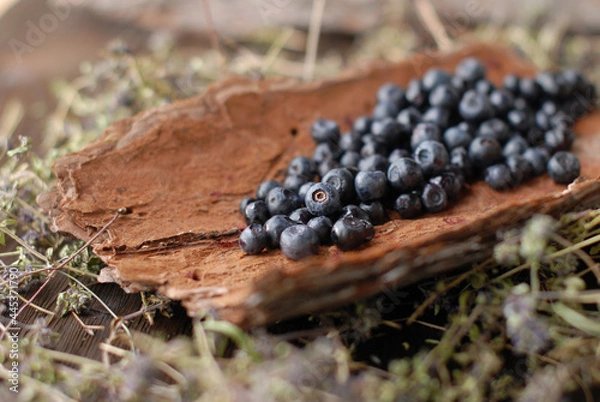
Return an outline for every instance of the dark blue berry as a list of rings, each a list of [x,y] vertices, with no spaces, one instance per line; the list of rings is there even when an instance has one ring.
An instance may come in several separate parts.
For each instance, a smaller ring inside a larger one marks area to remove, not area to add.
[[[316,143],[323,143],[338,144],[340,137],[340,130],[338,125],[335,121],[326,119],[319,119],[314,122],[311,129],[311,135],[313,139]]]
[[[506,142],[511,136],[511,132],[507,124],[502,120],[497,118],[493,118],[485,121],[480,124],[477,134],[478,137],[494,138],[502,144]]]
[[[417,108],[413,107],[408,107],[404,109],[397,115],[396,120],[400,125],[403,133],[411,133],[416,125],[422,121],[422,114]]]
[[[476,58],[472,57],[469,57],[464,59],[457,65],[455,70],[455,74],[466,82],[470,82],[472,83],[484,78],[486,74],[486,70],[484,65]]]
[[[302,156],[298,156],[293,159],[288,165],[287,174],[295,176],[303,176],[311,179],[314,175],[316,169],[314,163],[311,159]]]
[[[326,159],[318,165],[317,172],[320,177],[322,177],[326,175],[330,170],[341,167],[341,166],[340,162],[336,159]]]
[[[306,195],[311,186],[317,183],[313,181],[308,181],[301,186],[298,191],[298,194],[301,200],[304,200]]]
[[[482,168],[495,164],[501,161],[502,157],[502,147],[499,141],[493,138],[477,137],[470,143],[468,154],[470,159],[475,167]]]
[[[518,94],[519,90],[519,77],[513,74],[509,74],[503,77],[503,87],[514,95]]]
[[[540,98],[542,91],[539,85],[535,79],[527,77],[524,77],[519,80],[519,92],[527,101],[532,102],[537,102]]]
[[[418,108],[422,107],[426,104],[428,96],[427,92],[424,88],[421,80],[416,79],[412,79],[409,83],[406,92],[405,96],[408,101]]]
[[[342,135],[340,141],[339,145],[341,149],[347,152],[350,151],[358,152],[364,144],[360,134],[354,131],[350,131]]]
[[[450,119],[450,110],[445,108],[432,106],[423,113],[422,118],[423,122],[429,122],[435,124],[442,129],[444,129],[448,126]]]
[[[547,96],[553,97],[557,97],[561,92],[560,85],[555,76],[551,72],[543,71],[545,72],[540,72],[536,75],[535,80],[538,85],[543,93]]]
[[[414,159],[404,157],[406,158],[400,158],[389,165],[387,172],[387,180],[394,189],[404,192],[415,189],[423,184],[424,180],[423,172],[421,167]]]
[[[345,206],[344,206],[341,211],[340,216],[350,216],[364,220],[370,221],[370,215],[358,206],[353,204],[349,204]]]
[[[366,141],[360,151],[361,158],[365,158],[376,154],[383,155],[387,155],[388,148],[385,144],[374,139],[373,141]]]
[[[521,155],[517,154],[514,154],[506,157],[505,162],[510,169],[514,184],[518,185],[532,178],[533,176],[533,169],[530,163]]]
[[[345,151],[340,158],[340,166],[348,168],[353,167],[357,168],[359,163],[361,159],[361,155],[357,152],[351,151]]]
[[[459,93],[455,88],[448,84],[437,85],[430,93],[429,96],[429,104],[432,106],[445,108],[449,109],[455,107],[459,100]]]
[[[451,171],[446,171],[439,175],[431,178],[430,182],[438,185],[444,189],[449,200],[453,200],[457,197],[464,185],[464,177],[462,174],[458,175]]]
[[[281,187],[277,187],[268,192],[266,202],[271,215],[277,215],[282,214],[287,215],[301,206],[301,201],[297,193]]]
[[[464,94],[459,104],[459,112],[462,118],[468,121],[482,121],[493,117],[494,110],[487,96],[487,95],[479,93],[473,90],[467,90]]]
[[[432,176],[441,173],[449,163],[450,159],[448,152],[443,144],[437,141],[423,141],[416,149],[414,153],[414,159],[421,167],[425,176]]]
[[[366,116],[361,116],[355,120],[353,124],[352,131],[353,131],[361,135],[363,135],[369,133],[371,129],[371,125],[373,121],[372,117]]]
[[[317,183],[310,187],[310,188],[306,194],[305,199],[305,204],[310,213],[316,216],[331,215],[336,213],[340,210],[342,206],[339,193],[335,189],[334,187],[326,183]]]
[[[512,155],[521,155],[529,146],[527,140],[520,135],[516,134],[511,137],[506,143],[503,148],[502,154],[505,158]]]
[[[534,118],[536,123],[537,127],[545,131],[549,130],[551,127],[551,116],[542,110],[538,110],[535,114]]]
[[[373,118],[376,120],[382,119],[390,117],[395,117],[399,113],[400,109],[397,104],[389,101],[384,102],[378,102],[373,109],[372,114]]]
[[[544,143],[547,148],[552,152],[561,151],[566,151],[570,149],[575,139],[575,134],[571,129],[563,127],[555,127],[545,133],[544,138]]]
[[[287,228],[298,223],[293,220],[289,217],[284,215],[275,215],[270,218],[266,221],[264,225],[264,229],[268,237],[268,242],[267,246],[272,249],[279,247],[279,244],[281,233]]]
[[[303,176],[289,175],[284,179],[283,184],[283,188],[290,190],[297,193],[302,185],[309,181],[307,177]]]
[[[375,171],[377,170],[386,171],[389,165],[388,159],[384,156],[379,154],[374,154],[361,159],[358,165],[358,169],[361,171]]]
[[[362,171],[358,172],[355,178],[354,185],[357,196],[362,201],[371,201],[380,199],[385,196],[387,188],[387,182],[386,175],[383,171],[377,170],[368,172]]]
[[[245,210],[248,204],[252,203],[252,202],[256,201],[256,199],[252,197],[246,197],[242,199],[239,205],[239,212],[243,215],[245,215]]]
[[[494,109],[497,116],[504,116],[512,107],[514,101],[514,97],[512,93],[506,89],[500,88],[502,89],[496,89],[491,92],[489,96],[490,103]]]
[[[377,91],[376,98],[378,103],[391,102],[395,104],[400,108],[404,106],[406,101],[405,98],[405,92],[402,88],[397,85],[393,83],[386,83],[381,86]]]
[[[371,222],[350,216],[343,216],[335,222],[332,228],[331,235],[332,240],[335,245],[342,250],[346,251],[355,249],[368,242],[374,237],[374,229]]]
[[[256,191],[256,199],[263,200],[267,197],[267,195],[272,189],[277,187],[281,187],[281,185],[278,181],[274,180],[269,180],[262,182],[258,187]]]
[[[314,230],[319,238],[320,244],[327,245],[331,243],[331,232],[333,224],[330,218],[326,216],[319,216],[313,218],[307,222],[307,226]]]
[[[327,160],[332,160],[336,159],[341,155],[343,151],[339,147],[337,144],[332,144],[323,142],[325,143],[319,143],[315,148],[313,154],[313,158],[314,163],[318,165]]]
[[[402,218],[409,219],[413,219],[419,217],[423,214],[423,207],[421,199],[421,195],[417,192],[413,192],[402,194],[396,198],[394,205],[394,208]]]
[[[414,150],[423,142],[428,140],[442,142],[442,136],[439,128],[436,124],[427,122],[423,122],[416,125],[412,132],[411,139],[411,148]]]
[[[305,224],[311,219],[315,217],[306,207],[302,207],[295,210],[290,213],[289,216],[290,219],[296,222]]]
[[[410,157],[410,152],[405,149],[401,148],[396,148],[392,150],[388,156],[388,161],[390,164],[397,160],[401,158],[408,157]]]
[[[558,151],[548,160],[547,169],[549,175],[557,184],[569,184],[575,180],[580,175],[581,167],[579,160],[573,153],[566,151]]]
[[[257,200],[248,204],[245,209],[244,214],[245,219],[247,224],[256,223],[262,224],[271,217],[270,213],[267,205],[265,201],[261,200]]]
[[[427,211],[434,213],[440,212],[447,208],[448,198],[446,193],[442,187],[436,184],[432,183],[427,183],[424,187],[421,196],[421,200],[424,207]]]
[[[383,204],[379,201],[372,201],[370,202],[364,202],[360,203],[359,208],[365,211],[369,216],[369,221],[374,225],[379,225],[384,223],[388,221],[389,219],[385,211]]]
[[[256,223],[252,223],[246,228],[242,232],[239,239],[239,245],[242,250],[248,254],[258,254],[262,252],[262,250],[266,248],[268,243],[268,237],[266,232],[260,224]]]
[[[445,71],[438,68],[431,68],[423,75],[422,81],[423,89],[428,92],[432,90],[437,86],[450,83],[451,79],[451,74]]]
[[[316,232],[311,228],[306,225],[293,225],[282,231],[280,238],[280,247],[285,256],[293,260],[299,260],[317,254],[319,249],[319,238]]]
[[[468,147],[473,138],[471,134],[458,126],[453,126],[445,130],[443,134],[443,141],[447,148],[451,149],[459,147]]]
[[[450,155],[450,165],[460,170],[467,180],[474,176],[473,165],[468,155],[468,151],[463,147],[458,147],[451,150]]]
[[[531,111],[517,109],[513,109],[507,113],[506,119],[511,127],[516,130],[520,132],[524,132],[528,130],[532,125],[534,120],[534,116],[529,112]]]
[[[354,175],[346,168],[331,169],[322,179],[322,182],[329,184],[337,191],[340,197],[342,204],[352,203],[356,197],[354,186]]]
[[[401,139],[402,135],[402,128],[400,124],[395,120],[390,117],[373,122],[372,127],[372,134],[376,141],[380,142],[390,147],[397,146]]]
[[[545,173],[547,168],[547,164],[550,158],[548,151],[541,147],[529,147],[522,155],[524,159],[531,165],[532,169],[533,176],[537,176],[541,175]]]
[[[487,184],[493,189],[498,191],[507,190],[514,186],[514,182],[510,168],[506,164],[498,163],[487,167],[485,173],[484,179]]]
[[[488,80],[486,79],[479,79],[474,85],[474,89],[475,91],[484,95],[489,95],[495,88],[494,84]]]

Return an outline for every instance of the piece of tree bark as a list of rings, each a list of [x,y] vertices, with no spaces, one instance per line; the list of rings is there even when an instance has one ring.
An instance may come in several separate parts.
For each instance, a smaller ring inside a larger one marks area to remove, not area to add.
[[[477,44],[452,54],[420,54],[402,64],[374,65],[345,74],[338,79],[304,84],[287,79],[265,81],[234,78],[211,86],[203,96],[148,111],[110,126],[101,138],[83,150],[60,159],[53,167],[58,179],[56,189],[38,200],[53,218],[54,229],[88,239],[110,220],[118,208],[129,207],[131,214],[120,217],[93,248],[109,266],[102,271],[101,280],[117,282],[128,291],[154,290],[181,301],[191,316],[212,308],[222,317],[246,328],[339,305],[375,294],[388,286],[402,286],[491,256],[497,230],[521,223],[537,212],[557,216],[564,211],[597,205],[600,200],[600,114],[595,113],[578,122],[574,149],[581,161],[583,178],[569,187],[554,184],[547,176],[537,178],[514,190],[498,193],[481,182],[473,184],[448,210],[415,220],[395,219],[376,228],[376,235],[370,244],[356,251],[342,252],[334,246],[321,248],[319,255],[297,263],[287,259],[277,249],[254,256],[246,255],[238,248],[238,235],[245,225],[237,206],[243,197],[253,195],[258,183],[270,178],[282,179],[287,164],[294,156],[313,154],[309,128],[316,118],[333,118],[346,130],[355,118],[371,112],[377,87],[389,81],[404,85],[433,65],[451,70],[464,56],[478,56],[487,67],[489,79],[498,83],[505,73],[533,74],[536,69],[506,49],[490,45]]]

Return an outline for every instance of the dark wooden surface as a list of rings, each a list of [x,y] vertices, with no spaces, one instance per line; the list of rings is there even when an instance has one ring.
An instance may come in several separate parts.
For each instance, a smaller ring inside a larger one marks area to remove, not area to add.
[[[70,313],[63,317],[58,314],[50,321],[49,328],[60,336],[48,346],[52,349],[99,360],[103,356],[98,344],[105,342],[110,333],[110,324],[114,319],[99,302],[95,300],[91,303],[89,313],[79,317],[87,325],[102,325],[104,329],[95,331],[91,337]],[[187,317],[184,310],[178,305],[173,305],[174,316],[169,319],[156,312],[153,326],[141,315],[129,321],[128,326],[130,330],[149,334],[165,339],[170,339],[178,335],[189,335],[191,331],[191,319]],[[128,294],[115,284],[97,284],[90,286],[91,290],[101,298],[115,314],[122,317],[137,311],[142,307],[140,294]],[[35,299],[36,304],[49,310],[54,311],[56,307],[56,298],[59,292],[66,290],[68,286],[67,278],[60,274],[55,276]],[[18,320],[25,324],[33,324],[36,319],[47,317],[47,315],[28,306]],[[24,297],[30,297],[36,289],[32,289]]]

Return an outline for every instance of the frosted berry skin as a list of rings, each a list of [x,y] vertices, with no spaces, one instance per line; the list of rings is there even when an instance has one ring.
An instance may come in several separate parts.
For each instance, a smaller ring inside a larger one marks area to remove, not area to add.
[[[459,77],[466,82],[473,83],[485,77],[486,71],[485,67],[477,58],[473,57],[469,57],[462,60],[457,66],[455,70],[455,74]]]
[[[305,177],[309,179],[313,177],[316,169],[312,160],[306,157],[300,156],[296,157],[289,163],[287,171],[288,175],[295,176],[301,176]]]
[[[426,210],[432,213],[440,212],[446,209],[448,202],[448,198],[446,193],[442,187],[434,183],[427,183],[424,187],[421,196],[421,200],[423,205]]]
[[[549,176],[558,184],[569,184],[575,180],[580,175],[581,167],[579,160],[573,153],[566,151],[558,151],[548,160],[547,169]]]
[[[412,132],[411,141],[411,148],[414,150],[422,143],[429,140],[441,142],[442,140],[442,135],[438,126],[435,124],[427,122],[423,122],[416,125]]]
[[[247,224],[256,223],[262,224],[271,217],[267,204],[262,200],[256,200],[258,201],[251,202],[247,205],[244,212],[244,216]]]
[[[278,181],[274,180],[268,180],[263,182],[258,186],[258,187],[256,191],[256,199],[261,200],[265,200],[270,190],[277,187],[281,187],[281,185]]]
[[[325,216],[320,216],[313,218],[307,222],[307,226],[314,230],[317,234],[320,242],[322,245],[326,245],[331,244],[331,232],[333,224],[330,218]]]
[[[262,225],[256,223],[252,223],[246,228],[242,232],[239,239],[239,244],[241,249],[248,254],[258,254],[262,252],[262,250],[266,248],[268,243],[268,236]]]
[[[387,179],[392,188],[401,192],[406,192],[414,189],[423,184],[424,178],[421,166],[411,158],[400,158],[390,164],[390,165],[387,171]]]
[[[357,196],[362,201],[371,201],[380,199],[385,196],[387,189],[387,182],[386,175],[383,171],[377,170],[376,171],[366,172],[358,172],[355,178],[354,185]]]
[[[487,96],[487,95],[479,93],[474,90],[470,90],[465,92],[459,104],[459,108],[458,109],[461,117],[468,121],[482,121],[491,118],[494,112],[493,108]]]
[[[267,194],[266,202],[271,215],[275,215],[282,214],[287,215],[301,206],[301,201],[298,195],[293,191],[280,187],[275,187]]]
[[[409,219],[413,219],[422,216],[424,211],[422,203],[420,194],[417,192],[411,192],[409,193],[405,193],[398,196],[394,203],[394,208],[401,218]]]
[[[342,250],[346,251],[355,249],[368,242],[374,237],[374,229],[371,223],[365,220],[350,216],[343,216],[334,223],[331,233],[331,237],[334,244]]]
[[[293,225],[282,231],[280,238],[280,247],[285,256],[293,260],[300,260],[318,253],[320,243],[318,235],[313,229],[306,225]]]
[[[340,196],[337,190],[332,186],[326,183],[317,183],[310,187],[305,197],[305,204],[307,208],[313,216],[333,215],[337,213],[342,207]]]
[[[296,209],[289,214],[289,218],[293,221],[300,223],[306,224],[309,220],[315,217],[306,207]]]
[[[311,135],[314,141],[319,144],[320,143],[338,144],[340,139],[340,130],[338,125],[335,121],[326,119],[319,119],[314,122],[311,129]]]
[[[267,233],[268,239],[267,247],[272,249],[279,248],[279,244],[281,233],[287,228],[298,223],[294,221],[289,217],[284,215],[275,215],[267,220],[264,225],[264,229]]]
[[[499,164],[491,165],[486,168],[484,180],[489,186],[495,190],[500,191],[507,190],[513,187],[514,181],[510,168],[505,164],[501,163]]]
[[[322,179],[322,182],[330,185],[339,193],[341,201],[344,204],[350,203],[354,201],[356,197],[354,186],[354,175],[346,168],[338,168],[329,171]]]
[[[423,141],[416,149],[414,153],[414,159],[421,167],[425,176],[432,176],[441,173],[450,161],[450,157],[444,145],[437,141]]]
[[[383,204],[379,201],[373,201],[369,202],[364,202],[360,203],[359,208],[366,212],[369,217],[368,221],[375,225],[380,225],[388,221],[389,219],[385,211]]]
[[[498,163],[502,160],[502,146],[495,138],[476,137],[471,143],[469,147],[468,154],[469,158],[475,167],[483,169],[493,164]]]

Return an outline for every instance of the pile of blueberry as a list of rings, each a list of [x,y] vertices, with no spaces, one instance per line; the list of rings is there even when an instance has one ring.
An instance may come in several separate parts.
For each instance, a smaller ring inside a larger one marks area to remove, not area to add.
[[[556,183],[568,184],[580,174],[580,161],[569,150],[574,140],[573,123],[594,106],[596,95],[594,86],[575,70],[569,69],[556,73],[542,72],[533,78],[506,75],[500,88],[486,79],[485,66],[476,58],[466,58],[457,66],[454,75],[437,68],[429,69],[421,79],[413,79],[406,89],[392,83],[383,84],[376,93],[377,102],[371,116],[358,117],[349,132],[342,134],[336,121],[323,119],[313,122],[311,133],[316,145],[312,158],[299,156],[290,161],[284,181],[267,180],[259,185],[255,197],[242,200],[240,210],[248,225],[239,238],[240,248],[250,254],[257,254],[266,248],[280,248],[287,257],[296,260],[318,253],[319,245],[333,244],[342,250],[355,249],[374,238],[374,226],[389,220],[387,211],[395,210],[402,219],[417,218],[427,212],[440,212],[459,196],[466,182],[483,180],[495,190],[506,190],[547,172]]]

